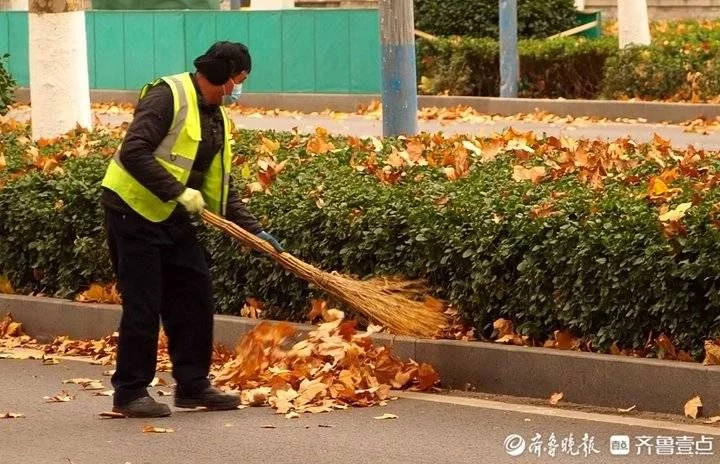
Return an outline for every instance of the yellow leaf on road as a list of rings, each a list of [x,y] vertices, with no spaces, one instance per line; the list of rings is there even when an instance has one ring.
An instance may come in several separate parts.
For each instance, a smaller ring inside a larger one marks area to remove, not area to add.
[[[0,413],[0,419],[10,419],[21,418],[25,418],[25,415],[21,413],[17,413],[9,412],[7,413]]]
[[[74,400],[76,395],[72,395],[66,391],[63,390],[62,392],[52,397],[46,396],[43,399],[48,403],[53,403],[68,402]]]
[[[150,425],[146,425],[143,429],[143,433],[171,433],[175,432],[175,430],[171,428],[166,428],[158,427]]]
[[[383,420],[396,419],[399,417],[396,415],[387,413],[380,416],[375,416],[374,419],[379,420]]]

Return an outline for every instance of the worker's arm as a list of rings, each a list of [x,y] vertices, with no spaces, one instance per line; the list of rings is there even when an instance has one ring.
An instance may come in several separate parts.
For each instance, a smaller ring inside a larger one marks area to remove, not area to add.
[[[177,180],[155,159],[154,152],[168,133],[173,119],[173,97],[171,89],[165,84],[161,84],[151,89],[138,103],[133,120],[129,127],[120,152],[120,160],[125,169],[139,182],[157,197],[166,202],[176,198],[182,194],[185,188],[182,183]]]
[[[253,214],[248,210],[235,186],[233,180],[231,179],[230,183],[227,207],[226,212],[226,218],[248,231],[254,234],[257,234],[263,231],[263,227]]]

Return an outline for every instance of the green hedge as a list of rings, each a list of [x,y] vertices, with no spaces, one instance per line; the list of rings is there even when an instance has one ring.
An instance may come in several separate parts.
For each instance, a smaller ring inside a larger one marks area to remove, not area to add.
[[[720,96],[720,34],[713,34],[713,37],[695,33],[683,37],[683,41],[673,38],[658,38],[651,46],[632,47],[622,50],[607,60],[601,96],[607,98],[665,99],[704,101],[716,99]]]
[[[492,333],[492,322],[501,316],[514,320],[521,332],[542,340],[555,329],[568,329],[587,338],[596,349],[605,350],[615,341],[622,347],[642,347],[650,334],[668,333],[679,346],[701,356],[703,339],[720,334],[720,217],[716,205],[720,200],[720,190],[712,180],[720,167],[717,155],[689,157],[681,165],[661,143],[650,146],[587,144],[583,150],[591,161],[600,153],[610,175],[601,184],[586,181],[576,165],[596,166],[588,161],[568,164],[559,140],[527,141],[528,145],[546,157],[546,165],[569,170],[537,184],[512,180],[515,165],[536,166],[543,162],[525,151],[504,151],[484,162],[471,158],[468,175],[454,182],[446,179],[446,165],[462,166],[455,156],[466,153],[460,139],[422,138],[431,166],[413,166],[392,186],[357,168],[376,155],[353,139],[333,139],[338,151],[324,156],[309,156],[293,134],[243,131],[237,135],[238,150],[249,154],[252,167],[262,135],[281,141],[278,157],[289,162],[267,194],[254,193],[248,206],[285,245],[290,252],[325,269],[365,276],[376,274],[426,278],[436,293],[450,301],[485,335]],[[0,143],[8,158],[8,168],[0,176],[0,269],[20,291],[69,296],[93,282],[112,280],[102,226],[98,186],[108,158],[118,141],[109,135],[91,134],[91,155],[62,162],[62,173],[49,167],[18,175],[27,166],[27,149],[21,132],[4,130]],[[213,257],[213,273],[219,311],[238,314],[246,296],[254,296],[274,307],[270,316],[301,320],[315,291],[262,256],[245,252],[233,241],[207,228],[202,235]],[[658,157],[670,168],[677,168],[681,178],[667,181],[674,193],[667,202],[647,197],[649,179],[661,173]],[[666,236],[658,217],[661,202],[672,208],[686,201],[694,204],[672,234]],[[78,139],[42,148],[43,155],[73,153]],[[403,148],[401,141],[388,141],[377,163],[381,168],[394,146]],[[497,150],[490,139],[477,139],[485,156]],[[236,171],[240,183],[251,180]],[[551,214],[538,214],[547,205]],[[505,138],[523,140],[509,132]]]
[[[497,0],[414,0],[415,16],[417,28],[428,33],[445,36],[453,35],[498,38],[499,9]],[[576,12],[573,0],[518,0],[518,33],[521,38],[543,38],[576,26]]]
[[[619,50],[616,38],[608,37],[593,41],[574,37],[549,40],[524,40],[519,43],[521,80],[519,92],[521,97],[548,98],[589,98],[695,101],[720,101],[720,21],[710,22],[686,22],[655,25],[653,29],[653,43],[649,46],[636,46]],[[499,92],[499,46],[497,40],[466,37],[447,37],[434,41],[418,40],[418,74],[421,92],[428,94],[442,94],[476,96],[497,96]]]
[[[572,38],[564,38],[546,41],[534,40],[519,41],[520,75],[519,96],[524,97],[547,98],[594,98],[600,90],[606,60],[617,53],[617,40],[610,38],[592,40]],[[438,40],[418,40],[418,70],[422,92],[429,94],[439,94],[447,92],[452,95],[485,96],[497,96],[499,92],[499,46],[497,41],[486,39],[460,38],[447,38]]]
[[[8,111],[8,107],[14,100],[14,95],[16,84],[13,78],[6,69],[7,58],[10,56],[6,54],[4,55],[0,55],[0,115],[4,114]]]

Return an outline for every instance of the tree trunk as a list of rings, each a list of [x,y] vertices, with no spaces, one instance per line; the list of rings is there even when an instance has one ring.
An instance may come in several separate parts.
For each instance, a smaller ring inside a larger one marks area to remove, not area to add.
[[[82,0],[31,0],[29,14],[29,53],[32,131],[33,139],[57,137],[79,126],[89,129],[93,128],[90,104],[85,21],[85,13]]]
[[[618,0],[618,12],[619,42],[620,48],[624,48],[630,45],[649,45],[651,41],[648,16],[647,4],[647,0]]]

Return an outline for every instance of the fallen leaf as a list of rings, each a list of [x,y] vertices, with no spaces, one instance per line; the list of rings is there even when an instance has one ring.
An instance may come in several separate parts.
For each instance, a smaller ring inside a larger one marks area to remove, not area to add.
[[[561,350],[571,350],[575,349],[579,346],[580,342],[575,338],[571,335],[569,331],[563,331],[557,330],[554,332],[555,340],[554,348]]]
[[[466,140],[462,142],[463,147],[472,152],[474,156],[482,157],[482,151],[480,147],[471,142]]]
[[[124,414],[113,412],[102,412],[98,414],[100,417],[105,418],[114,419],[125,418]]]
[[[323,428],[331,428],[335,427],[334,425],[326,424],[318,424],[318,427]]]
[[[636,405],[634,405],[628,408],[618,408],[618,412],[621,413],[628,413],[633,411],[636,409]]]
[[[399,417],[396,415],[387,413],[380,416],[375,416],[374,419],[379,420],[397,419]]]
[[[73,395],[63,390],[62,392],[52,397],[46,396],[42,398],[48,403],[56,403],[67,402],[71,401],[75,399],[75,395]]]
[[[278,428],[274,425],[262,425],[261,428],[268,429],[273,429]]]
[[[714,424],[720,422],[720,416],[713,416],[702,422],[705,424]]]
[[[508,335],[514,335],[514,326],[512,321],[502,318],[497,320],[493,324],[493,328],[498,332],[498,336],[501,337]]]
[[[82,386],[83,389],[86,390],[90,391],[97,390],[104,390],[105,388],[101,381],[96,381],[92,382]]]
[[[712,341],[707,339],[704,343],[705,353],[705,358],[702,364],[709,366],[715,366],[720,365],[720,346],[717,340]]]
[[[551,396],[549,401],[551,405],[557,405],[563,398],[564,397],[564,393],[560,392],[556,393],[553,393]]]
[[[112,397],[114,394],[114,390],[105,390],[103,391],[96,392],[92,395],[97,396]]]
[[[287,419],[291,419],[298,418],[301,416],[299,414],[293,411],[292,411],[284,415],[284,417]]]
[[[684,203],[679,205],[675,208],[659,216],[659,221],[664,222],[678,221],[685,216],[685,212],[692,207],[692,202]]]
[[[538,166],[530,168],[529,169],[519,165],[515,165],[517,166],[513,166],[513,172],[512,179],[518,182],[529,180],[536,184],[543,180],[547,174],[544,166]]]
[[[175,432],[175,430],[171,428],[166,428],[158,427],[150,425],[145,425],[143,428],[143,433],[171,433]]]
[[[684,410],[685,416],[695,419],[698,417],[702,416],[702,412],[703,406],[702,401],[700,396],[698,395],[689,400],[684,406]]]
[[[9,294],[13,294],[16,292],[15,291],[12,285],[7,276],[3,275],[0,275],[0,293]],[[4,334],[0,333],[0,337]]]
[[[0,414],[0,419],[8,419],[23,418],[27,417],[23,414],[21,413],[17,413],[9,412],[8,413],[4,413]]]
[[[158,396],[172,396],[172,392],[163,390],[157,390],[157,392],[156,392]]]

